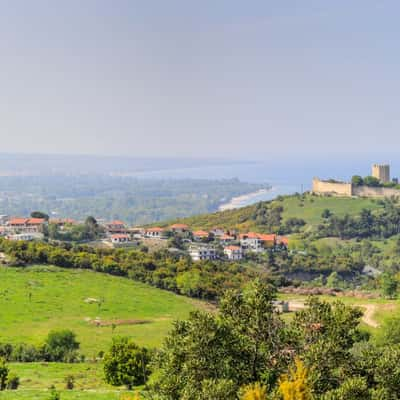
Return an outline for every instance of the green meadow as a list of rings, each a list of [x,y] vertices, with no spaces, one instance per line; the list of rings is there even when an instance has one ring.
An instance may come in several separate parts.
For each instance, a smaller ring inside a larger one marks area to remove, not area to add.
[[[184,318],[200,304],[186,298],[124,278],[107,275],[85,270],[69,270],[45,266],[33,266],[28,268],[0,267],[0,342],[41,344],[50,330],[69,329],[75,332],[81,345],[80,351],[89,359],[93,359],[99,352],[107,350],[114,335],[130,335],[138,344],[150,347],[159,346],[174,320]]]

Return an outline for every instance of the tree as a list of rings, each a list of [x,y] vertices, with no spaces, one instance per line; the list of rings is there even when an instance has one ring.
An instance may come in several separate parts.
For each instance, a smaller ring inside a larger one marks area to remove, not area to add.
[[[323,219],[327,219],[332,216],[332,212],[328,209],[324,209],[321,215]]]
[[[364,183],[364,181],[362,177],[358,175],[354,175],[351,180],[352,185],[358,187],[358,186],[362,186]]]
[[[31,218],[38,218],[45,219],[47,222],[49,219],[49,215],[43,212],[39,211],[34,211],[30,214]]]
[[[7,386],[7,382],[9,373],[9,369],[4,358],[0,358],[0,391],[5,390]]]
[[[327,287],[334,288],[338,288],[340,285],[340,281],[338,273],[335,271],[333,271],[327,278],[326,285]]]
[[[395,345],[400,344],[400,315],[394,315],[384,321],[383,326],[381,330],[381,334],[377,337],[380,344],[385,345]]]
[[[371,394],[368,387],[366,380],[362,377],[351,377],[346,379],[343,383],[338,389],[327,392],[326,394],[322,396],[322,400],[361,400],[359,399],[367,400],[371,399]]]
[[[381,288],[383,296],[389,299],[395,299],[397,295],[398,283],[391,273],[386,272],[381,275],[380,284],[381,282]]]
[[[331,303],[314,298],[310,298],[306,304],[307,308],[296,313],[292,325],[298,335],[297,350],[305,364],[309,369],[310,382],[315,393],[320,394],[338,387],[347,376],[347,372],[353,367],[351,352],[353,345],[361,336],[358,327],[362,313],[360,309],[348,306],[339,301]]]
[[[364,185],[372,187],[377,187],[381,186],[379,179],[376,178],[372,176],[368,176],[363,179]]]
[[[295,366],[289,370],[289,373],[282,376],[279,383],[279,389],[281,393],[284,400],[311,400],[312,396],[310,386],[308,382],[308,371],[303,362],[296,358],[295,362]]]
[[[163,396],[173,399],[190,398],[200,398],[205,383],[211,379],[216,380],[233,381],[237,391],[242,386],[256,381],[273,385],[287,366],[288,354],[284,349],[289,335],[284,328],[284,324],[274,309],[275,289],[269,284],[256,280],[243,291],[235,290],[227,291],[220,303],[220,311],[218,315],[197,311],[192,313],[187,321],[175,322],[173,330],[168,336],[154,363],[157,372],[154,382],[154,389]],[[186,397],[189,392],[192,397]]]
[[[76,341],[76,337],[75,333],[69,330],[62,330],[58,331],[51,331],[46,338],[43,350],[45,355],[46,360],[51,361],[66,362],[70,362],[76,360],[77,356],[77,351],[79,348],[79,342]]]
[[[150,374],[149,362],[150,364],[150,353],[146,348],[142,348],[137,345],[127,337],[122,337],[118,338],[114,338],[110,349],[104,357],[104,372],[106,382],[115,386],[126,385],[128,389],[146,383],[146,382]]]

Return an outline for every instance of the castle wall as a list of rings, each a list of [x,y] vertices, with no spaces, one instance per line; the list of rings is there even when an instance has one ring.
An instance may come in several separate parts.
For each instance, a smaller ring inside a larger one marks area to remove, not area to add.
[[[342,183],[344,182],[336,183],[320,180],[314,177],[313,182],[312,192],[316,194],[321,194],[337,196],[343,196],[350,197],[353,195],[351,183]]]
[[[366,197],[378,198],[381,197],[400,197],[400,190],[392,188],[376,187],[372,187],[363,186],[359,187],[354,187],[353,190],[353,196]]]

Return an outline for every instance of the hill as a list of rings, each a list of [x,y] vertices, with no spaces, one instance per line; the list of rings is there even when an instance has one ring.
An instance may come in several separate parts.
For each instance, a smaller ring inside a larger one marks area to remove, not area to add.
[[[294,219],[302,219],[309,226],[315,226],[322,222],[322,214],[324,210],[328,209],[334,214],[338,216],[344,216],[345,214],[354,215],[358,213],[363,209],[375,210],[380,207],[379,201],[373,199],[359,198],[322,197],[309,194],[302,195],[282,196],[272,201],[262,202],[249,206],[234,210],[219,212],[180,219],[176,222],[184,223],[188,225],[193,229],[210,229],[215,227],[219,227],[227,229],[237,229],[241,231],[253,231],[268,232],[282,224]],[[276,225],[276,214],[279,214],[280,221]],[[274,211],[281,210],[280,213]]]
[[[41,344],[49,331],[55,329],[71,329],[77,334],[77,338],[81,345],[81,352],[89,358],[96,356],[100,350],[107,350],[113,335],[130,335],[139,344],[151,347],[158,346],[170,328],[173,320],[184,318],[201,303],[196,303],[192,300],[127,279],[84,270],[70,270],[47,266],[34,266],[24,268],[0,267],[0,310],[1,342]]]

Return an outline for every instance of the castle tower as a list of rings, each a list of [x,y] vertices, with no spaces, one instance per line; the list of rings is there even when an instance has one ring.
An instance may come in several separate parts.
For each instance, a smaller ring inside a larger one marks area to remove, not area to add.
[[[372,176],[376,178],[382,183],[386,183],[390,182],[390,166],[388,165],[378,164],[374,164],[372,167]]]

